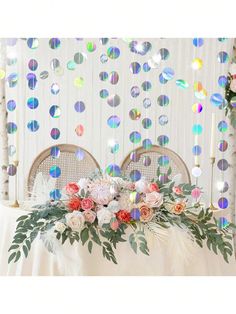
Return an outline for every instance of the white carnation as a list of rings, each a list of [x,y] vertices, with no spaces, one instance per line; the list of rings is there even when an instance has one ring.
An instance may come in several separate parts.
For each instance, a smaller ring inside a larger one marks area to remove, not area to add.
[[[85,220],[85,219],[82,213],[78,211],[74,211],[71,213],[69,213],[65,215],[66,220],[66,224],[74,231],[79,231],[83,228]]]
[[[57,221],[54,226],[54,230],[59,231],[57,232],[63,233],[65,231],[66,227],[64,223]]]

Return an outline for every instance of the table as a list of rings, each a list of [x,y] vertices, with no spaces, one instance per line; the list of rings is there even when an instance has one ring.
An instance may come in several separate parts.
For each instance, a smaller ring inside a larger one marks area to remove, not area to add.
[[[139,276],[160,275],[236,275],[236,262],[233,256],[228,264],[224,261],[221,255],[216,255],[205,247],[202,249],[185,237],[185,233],[180,228],[168,228],[167,234],[163,234],[157,237],[152,234],[148,234],[148,243],[150,250],[150,256],[146,256],[141,253],[136,255],[129,246],[129,243],[121,243],[115,253],[118,261],[118,265],[109,262],[103,258],[100,248],[95,245],[92,254],[88,252],[87,248],[77,243],[72,246],[68,243],[64,245],[58,255],[54,255],[48,252],[43,243],[40,239],[36,239],[34,243],[27,259],[22,258],[15,264],[7,264],[8,257],[9,255],[7,251],[11,244],[16,224],[16,220],[19,216],[29,213],[23,210],[9,207],[5,204],[0,204],[0,275],[30,275],[34,276],[39,275],[49,276],[54,275],[113,275]],[[230,215],[228,211],[216,213],[219,216],[225,216]]]

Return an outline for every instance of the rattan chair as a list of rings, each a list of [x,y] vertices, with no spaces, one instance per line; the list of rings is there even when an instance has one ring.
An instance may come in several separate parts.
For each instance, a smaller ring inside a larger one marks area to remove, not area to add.
[[[96,169],[100,169],[99,165],[93,156],[89,152],[82,148],[74,145],[68,144],[62,144],[57,146],[60,150],[60,155],[58,159],[53,159],[51,155],[51,146],[38,155],[33,164],[31,168],[28,176],[27,187],[27,192],[29,193],[32,191],[35,179],[38,173],[40,172],[49,177],[49,172],[51,167],[55,165],[61,169],[61,175],[56,179],[56,189],[62,189],[69,182],[77,182],[81,178],[87,177],[91,175]],[[78,160],[75,155],[79,148],[84,152],[84,156],[82,160]]]
[[[129,177],[132,170],[139,170],[142,176],[146,178],[147,180],[151,180],[157,178],[157,169],[160,164],[160,156],[167,156],[169,160],[169,165],[173,172],[169,175],[169,179],[171,179],[177,175],[181,174],[181,183],[191,183],[190,177],[188,169],[186,165],[179,155],[173,151],[167,148],[153,145],[151,149],[144,149],[142,146],[132,151],[131,153],[134,152],[138,155],[138,161],[132,161],[129,154],[124,160],[121,166],[121,170],[125,176]],[[168,167],[164,166],[160,166],[161,173],[166,173]],[[145,157],[149,156],[150,158]],[[146,161],[146,166],[145,163],[145,159]]]

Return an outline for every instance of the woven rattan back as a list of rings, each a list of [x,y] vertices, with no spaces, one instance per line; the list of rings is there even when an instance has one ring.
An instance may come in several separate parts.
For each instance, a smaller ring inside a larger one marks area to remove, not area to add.
[[[91,175],[95,170],[100,168],[97,162],[93,156],[88,152],[82,148],[74,145],[68,144],[57,145],[60,151],[60,157],[55,159],[51,157],[51,147],[45,150],[40,154],[37,157],[33,163],[29,173],[27,185],[28,192],[32,191],[35,179],[38,173],[42,173],[47,176],[49,176],[51,167],[55,165],[59,167],[61,171],[61,175],[57,178],[55,178],[56,182],[56,189],[62,189],[69,182],[77,182],[81,178],[87,177]],[[77,158],[76,154],[79,154],[80,158]]]
[[[182,176],[181,181],[184,183],[191,183],[189,172],[187,166],[178,154],[171,150],[163,147],[156,146],[152,146],[152,148],[147,150],[141,147],[136,149],[132,153],[127,156],[123,162],[121,167],[122,171],[125,176],[129,177],[136,173],[132,170],[138,170],[142,176],[149,180],[157,178],[157,170],[159,166],[161,174],[165,174],[170,166],[172,171],[169,177],[171,179],[175,176],[179,174]],[[139,156],[134,162],[131,158],[131,154]]]

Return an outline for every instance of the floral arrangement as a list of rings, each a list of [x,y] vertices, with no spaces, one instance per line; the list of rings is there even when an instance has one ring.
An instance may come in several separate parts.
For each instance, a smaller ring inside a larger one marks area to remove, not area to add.
[[[233,224],[229,223],[222,225],[213,217],[213,212],[208,209],[202,209],[199,203],[192,204],[193,199],[200,198],[201,190],[193,185],[187,184],[176,184],[169,180],[164,184],[157,180],[148,182],[143,178],[136,182],[118,177],[111,177],[99,173],[90,178],[80,179],[78,183],[72,182],[65,187],[65,200],[51,200],[42,205],[37,205],[35,210],[26,215],[19,217],[13,241],[9,250],[10,254],[8,262],[17,262],[22,255],[27,257],[33,241],[40,234],[43,241],[45,234],[51,232],[55,238],[63,244],[68,240],[72,246],[75,241],[87,246],[89,252],[91,253],[94,245],[100,246],[104,257],[110,261],[117,263],[114,252],[118,243],[128,241],[135,254],[138,250],[149,256],[149,250],[145,234],[147,228],[158,236],[156,230],[173,226],[186,229],[192,240],[202,248],[205,240],[208,247],[216,253],[220,252],[228,263],[228,256],[232,256],[233,248],[231,244]],[[132,230],[128,238],[126,238],[126,228]]]
[[[225,109],[226,115],[229,113],[230,122],[234,129],[236,129],[236,60],[233,59],[233,63],[230,66],[229,72],[228,75],[228,80],[225,89],[225,98],[227,101],[227,105]]]

